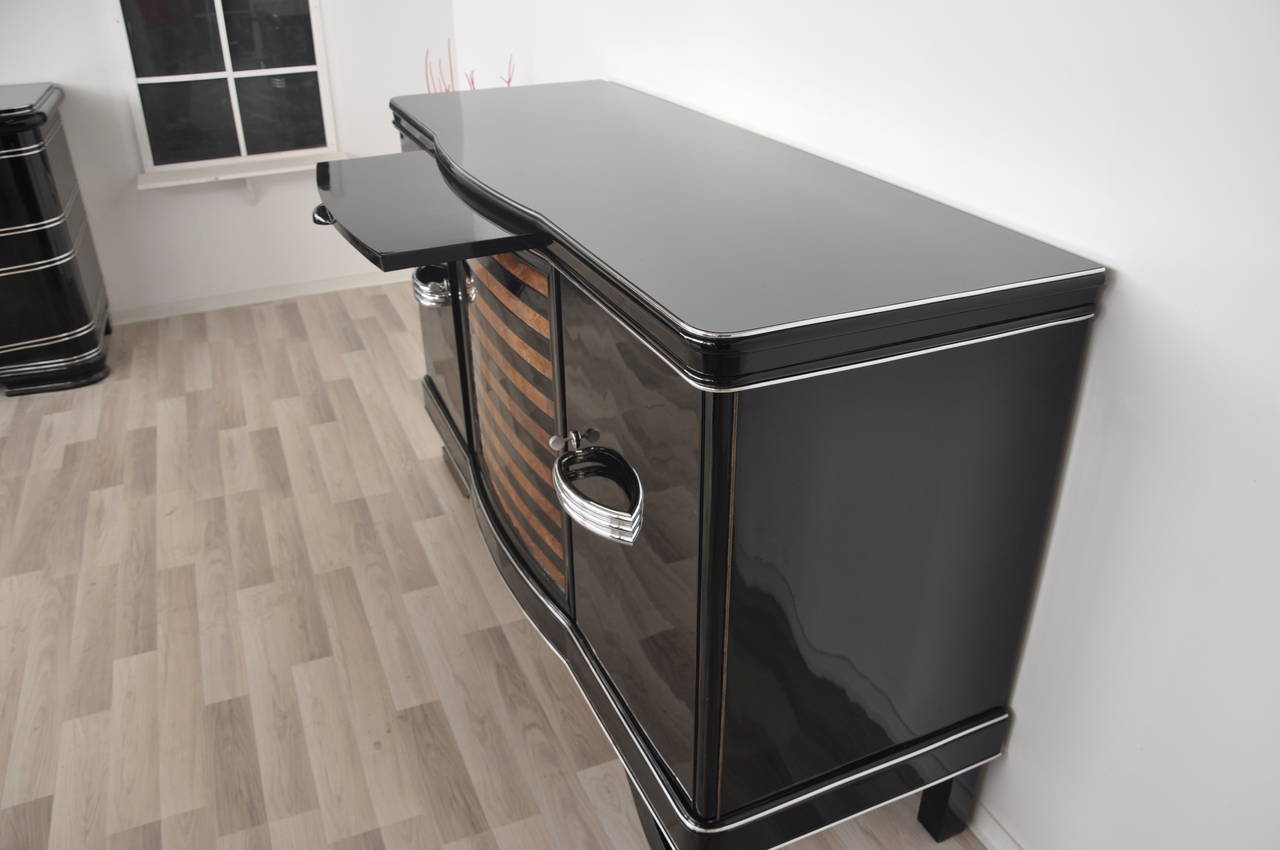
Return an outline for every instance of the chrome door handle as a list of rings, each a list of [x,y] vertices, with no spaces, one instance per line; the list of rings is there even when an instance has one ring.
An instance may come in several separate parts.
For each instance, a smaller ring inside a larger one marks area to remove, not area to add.
[[[412,288],[415,299],[422,307],[437,308],[448,306],[452,301],[452,295],[448,278],[447,269],[443,266],[422,266],[414,270],[412,277]]]
[[[477,289],[474,275],[467,273],[465,280],[465,287],[466,297],[468,302],[475,302],[477,295]]]
[[[336,222],[336,218],[332,213],[323,203],[315,207],[312,214],[312,220],[314,224],[321,225],[332,225]]]
[[[634,468],[615,450],[599,446],[589,446],[560,455],[552,465],[553,483],[559,503],[572,520],[590,532],[625,545],[634,545],[643,524],[644,495],[643,486]],[[572,482],[592,477],[604,477],[619,486],[627,496],[628,510],[619,510],[607,507],[587,497],[578,491]]]

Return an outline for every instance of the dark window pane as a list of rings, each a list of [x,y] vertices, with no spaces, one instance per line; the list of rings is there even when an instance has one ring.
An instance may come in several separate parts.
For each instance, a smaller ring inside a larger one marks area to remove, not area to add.
[[[247,153],[252,154],[307,148],[323,147],[326,143],[317,74],[313,72],[236,78],[236,84]]]
[[[139,86],[143,111],[154,163],[158,165],[240,155],[226,79],[196,81],[144,84]]]
[[[232,63],[234,70],[246,70],[315,64],[308,0],[222,0]]]
[[[212,0],[120,0],[136,72],[139,77],[209,72],[223,70],[224,66],[216,14]]]

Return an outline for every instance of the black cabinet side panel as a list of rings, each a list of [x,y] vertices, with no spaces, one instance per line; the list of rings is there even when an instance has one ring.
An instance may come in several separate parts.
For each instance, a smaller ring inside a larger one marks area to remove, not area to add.
[[[567,427],[580,432],[594,427],[600,434],[594,443],[618,450],[637,471],[645,492],[644,524],[633,547],[602,538],[575,526],[572,548],[578,626],[647,738],[688,794],[692,790],[697,633],[701,396],[568,280],[561,288],[564,385]],[[605,502],[611,495],[603,489],[591,496]]]
[[[739,394],[735,507],[721,811],[725,813],[1008,703],[1072,412],[1088,322],[1077,322]]]

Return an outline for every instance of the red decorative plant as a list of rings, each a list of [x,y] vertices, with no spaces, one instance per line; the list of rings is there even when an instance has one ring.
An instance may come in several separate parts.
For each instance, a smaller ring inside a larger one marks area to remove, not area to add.
[[[430,57],[430,50],[426,50],[424,60],[427,90],[432,93],[439,92],[451,92],[456,90],[456,68],[451,37],[447,42],[447,69],[443,59],[438,58],[434,72]],[[513,54],[509,58],[506,76],[499,75],[499,79],[508,87],[512,85],[515,71]],[[477,87],[475,69],[464,73],[464,78],[469,88],[474,91]]]

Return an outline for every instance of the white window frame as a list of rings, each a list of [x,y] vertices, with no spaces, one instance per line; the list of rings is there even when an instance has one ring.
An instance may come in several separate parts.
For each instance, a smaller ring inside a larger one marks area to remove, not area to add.
[[[137,76],[123,13],[117,0],[115,5],[119,35],[133,83],[130,87],[130,104],[143,166],[143,174],[139,179],[139,188],[152,188],[251,176],[293,170],[289,165],[296,164],[299,171],[327,155],[338,155],[338,151],[324,34],[321,0],[308,0],[315,64],[235,71],[233,67],[224,13],[221,0],[212,0],[217,20],[224,70],[211,72],[141,77]],[[232,156],[158,165],[154,162],[139,89],[141,84],[225,79],[229,90],[233,120],[240,151],[247,151],[235,82],[235,79],[282,74],[315,72],[317,76],[326,146]]]

